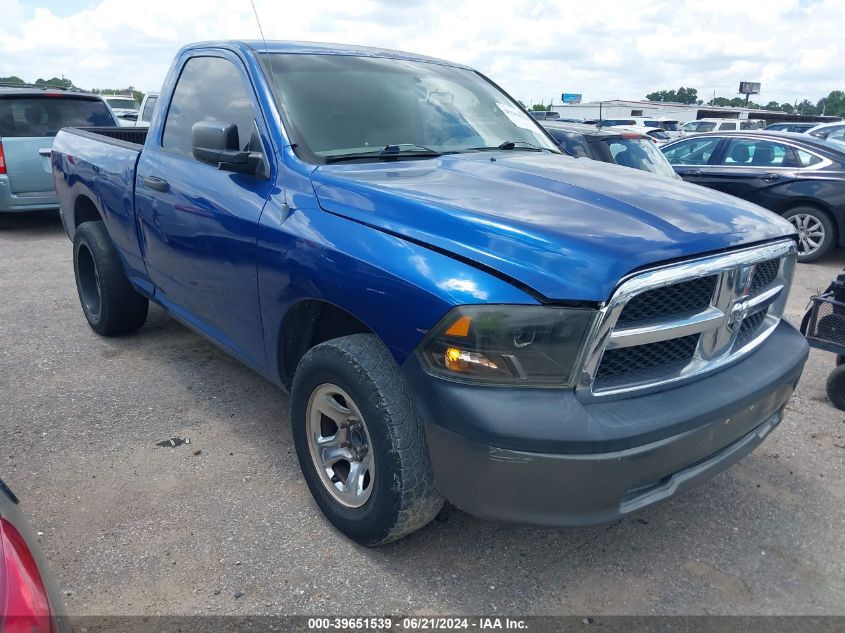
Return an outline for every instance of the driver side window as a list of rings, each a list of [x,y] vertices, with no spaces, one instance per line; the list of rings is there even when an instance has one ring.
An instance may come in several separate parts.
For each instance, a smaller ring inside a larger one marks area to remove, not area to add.
[[[162,144],[164,150],[192,158],[192,126],[199,121],[217,121],[236,124],[238,131],[240,150],[262,151],[260,147],[254,149],[254,111],[244,80],[238,70],[229,60],[219,57],[192,57],[184,66],[175,87],[165,123]]]

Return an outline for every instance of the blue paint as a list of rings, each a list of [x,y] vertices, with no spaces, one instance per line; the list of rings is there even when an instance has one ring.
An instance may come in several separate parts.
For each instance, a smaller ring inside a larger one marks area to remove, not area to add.
[[[317,299],[339,306],[363,322],[384,341],[399,364],[405,361],[429,329],[455,305],[492,303],[533,304],[539,301],[605,301],[624,274],[645,266],[781,237],[792,233],[791,226],[761,208],[709,190],[620,167],[553,154],[512,151],[453,155],[405,162],[317,165],[302,161],[293,150],[255,50],[264,50],[264,43],[215,42],[192,45],[180,50],[165,82],[143,151],[62,131],[54,143],[53,169],[67,231],[74,234],[74,208],[81,195],[92,199],[103,217],[135,288],[275,382],[280,383],[281,329],[291,308],[302,300]],[[218,55],[234,61],[252,89],[251,100],[272,172],[265,178],[230,173],[160,150],[162,128],[175,82],[186,61],[196,55]],[[364,55],[447,64],[421,56],[366,48],[268,42],[269,51],[286,54]],[[170,191],[157,193],[143,183],[147,175],[168,179]]]

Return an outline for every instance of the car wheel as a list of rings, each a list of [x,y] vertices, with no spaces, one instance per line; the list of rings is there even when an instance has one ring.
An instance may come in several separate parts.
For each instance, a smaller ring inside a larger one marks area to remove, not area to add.
[[[133,332],[142,326],[146,319],[148,311],[148,299],[135,291],[127,279],[121,262],[102,221],[84,222],[76,229],[73,245],[73,261],[77,289],[84,314],[91,328],[101,336],[112,336]]]
[[[786,212],[783,216],[798,230],[798,261],[804,263],[815,261],[827,254],[833,248],[835,233],[833,222],[825,212],[813,207],[796,207]]]
[[[291,401],[292,434],[303,475],[318,506],[332,524],[354,541],[369,546],[379,545],[405,536],[430,522],[442,506],[442,500],[435,488],[424,429],[406,390],[400,370],[383,344],[374,335],[356,334],[321,343],[307,352],[300,362],[294,376]]]
[[[840,410],[845,410],[845,365],[840,365],[831,372],[827,380],[826,387],[827,394],[829,399],[836,408]]]

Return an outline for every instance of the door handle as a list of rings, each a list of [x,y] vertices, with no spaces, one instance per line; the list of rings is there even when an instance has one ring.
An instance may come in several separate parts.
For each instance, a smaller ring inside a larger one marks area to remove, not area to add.
[[[39,155],[48,157],[51,156],[51,148],[42,148],[38,150]]]
[[[700,170],[691,170],[685,173],[686,176],[695,177],[703,176],[703,172]]]
[[[161,192],[167,192],[169,189],[169,185],[167,181],[153,176],[148,176],[143,179],[145,185],[151,189]]]
[[[762,175],[761,178],[765,181],[770,182],[778,180],[780,178],[779,174],[775,173],[770,173],[768,174]]]

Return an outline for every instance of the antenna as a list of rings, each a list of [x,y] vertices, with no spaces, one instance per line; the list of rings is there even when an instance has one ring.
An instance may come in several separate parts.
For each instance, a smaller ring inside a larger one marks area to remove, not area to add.
[[[249,0],[253,10],[262,40],[264,44],[265,49],[265,53],[269,52],[266,41],[260,21],[256,7],[253,0]]]
[[[270,73],[270,78],[276,94],[274,95],[276,99],[280,98],[281,94],[278,87],[275,74],[273,67],[273,57],[270,53],[263,31],[259,16],[253,0],[249,0],[256,20],[264,47],[264,52],[267,57]],[[277,101],[277,109],[281,110],[281,106]]]

